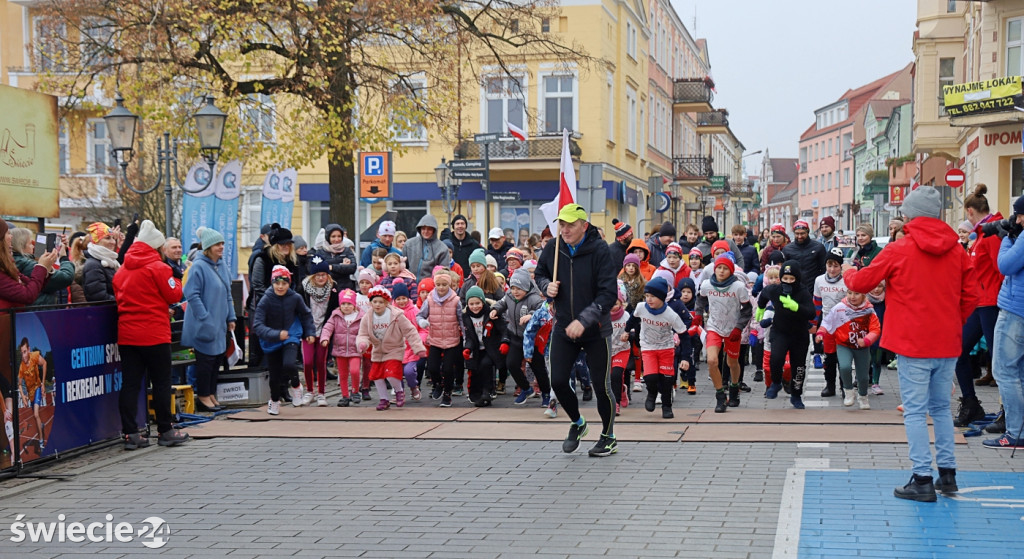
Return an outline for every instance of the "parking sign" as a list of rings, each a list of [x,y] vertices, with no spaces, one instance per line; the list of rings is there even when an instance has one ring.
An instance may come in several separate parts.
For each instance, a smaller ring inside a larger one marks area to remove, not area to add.
[[[359,157],[359,190],[361,198],[384,199],[391,197],[392,174],[391,169],[391,152],[360,152]]]

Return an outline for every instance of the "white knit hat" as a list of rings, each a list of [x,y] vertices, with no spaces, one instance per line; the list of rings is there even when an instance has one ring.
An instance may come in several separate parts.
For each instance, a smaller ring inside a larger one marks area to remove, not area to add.
[[[141,225],[135,240],[143,242],[154,249],[158,249],[164,245],[166,240],[163,234],[155,228],[155,226],[151,220],[144,220]]]

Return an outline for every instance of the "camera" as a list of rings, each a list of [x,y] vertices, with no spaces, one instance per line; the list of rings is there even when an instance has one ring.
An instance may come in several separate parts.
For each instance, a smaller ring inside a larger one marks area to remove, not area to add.
[[[982,230],[983,234],[987,236],[998,236],[1001,238],[1008,235],[1014,240],[1022,231],[1022,226],[1017,224],[1015,214],[1013,218],[990,222],[983,225]]]

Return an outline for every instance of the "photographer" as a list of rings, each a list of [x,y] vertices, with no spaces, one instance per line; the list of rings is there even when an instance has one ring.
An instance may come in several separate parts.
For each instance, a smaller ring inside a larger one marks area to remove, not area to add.
[[[1015,448],[1022,445],[1020,441],[1024,427],[1024,399],[1021,394],[1024,381],[1024,242],[1017,242],[1024,227],[1024,196],[1020,196],[1013,204],[1014,213],[1011,219],[987,224],[985,233],[1000,238],[998,257],[998,266],[1005,279],[998,294],[998,304],[1001,311],[995,325],[992,352],[992,370],[997,382],[1004,409],[1006,432],[1001,438],[983,441],[983,445],[992,448]]]

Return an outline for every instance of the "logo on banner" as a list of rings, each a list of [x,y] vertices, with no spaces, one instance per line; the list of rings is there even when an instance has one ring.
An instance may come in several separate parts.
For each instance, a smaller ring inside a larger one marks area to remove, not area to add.
[[[209,184],[211,179],[211,172],[206,166],[202,166],[195,169],[194,176],[196,183],[200,185],[205,186]]]
[[[283,180],[283,186],[282,190],[286,193],[290,193],[293,191],[292,188],[293,183],[290,177],[285,176]]]
[[[238,187],[236,186],[237,176],[232,172],[227,172],[224,179],[223,183],[226,188],[232,189],[236,189]]]

